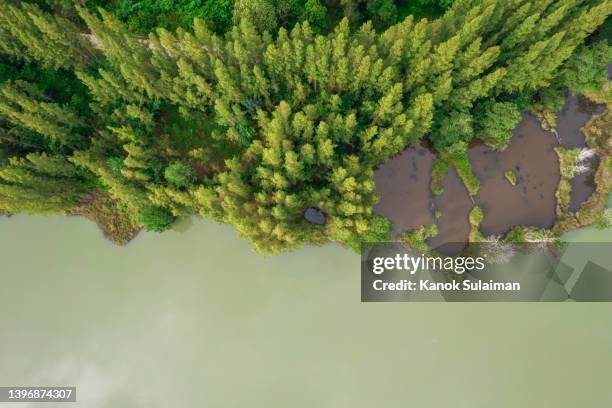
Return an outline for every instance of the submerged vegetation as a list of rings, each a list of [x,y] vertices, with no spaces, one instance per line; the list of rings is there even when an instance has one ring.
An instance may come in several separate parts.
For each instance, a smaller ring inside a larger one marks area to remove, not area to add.
[[[591,36],[612,12],[610,0],[458,0],[442,15],[436,18],[451,1],[279,1],[177,2],[171,9],[165,1],[91,1],[84,7],[52,0],[29,3],[0,0],[0,211],[52,214],[74,211],[88,194],[103,192],[130,221],[156,232],[169,228],[176,217],[193,214],[232,224],[264,254],[292,249],[304,243],[339,241],[357,250],[361,242],[383,240],[389,236],[390,221],[372,211],[377,198],[373,176],[375,168],[410,145],[428,141],[446,164],[438,164],[433,191],[439,193],[439,180],[452,164],[472,196],[477,194],[480,182],[473,174],[466,148],[475,137],[498,149],[504,148],[522,112],[537,105],[543,111],[554,105],[565,88],[604,92],[600,66],[605,63],[607,40]],[[315,206],[327,215],[326,225],[314,225],[303,219],[304,210]],[[590,78],[578,74],[576,59],[586,59],[594,67]]]

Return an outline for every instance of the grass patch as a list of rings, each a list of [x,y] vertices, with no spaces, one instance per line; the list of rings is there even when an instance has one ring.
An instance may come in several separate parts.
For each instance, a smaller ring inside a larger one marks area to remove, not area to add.
[[[566,179],[561,179],[558,187],[556,192],[557,206],[557,215],[567,215],[569,212],[569,206],[571,198],[571,193],[572,187],[570,181]]]
[[[601,230],[609,229],[612,228],[612,209],[608,208],[605,211],[600,214],[595,224],[596,229]]]
[[[569,208],[571,197],[571,189],[572,191],[571,180],[575,174],[575,164],[578,158],[579,149],[569,149],[562,147],[555,147],[554,149],[557,154],[559,159],[560,173],[561,178],[555,194],[557,202],[556,207],[556,213],[558,218],[565,218],[571,215]]]
[[[472,168],[468,158],[467,151],[458,151],[453,153],[450,159],[456,170],[458,175],[462,180],[470,195],[474,196],[478,193],[480,186],[480,182],[478,178],[473,174]]]
[[[579,149],[570,149],[563,147],[555,147],[554,149],[557,154],[559,158],[560,164],[560,172],[562,178],[571,179],[575,176],[575,164],[578,158],[579,153]]]
[[[444,193],[444,189],[442,188],[441,184],[450,166],[448,162],[439,157],[437,157],[433,164],[431,175],[431,183],[430,187],[433,195],[440,195]]]
[[[475,206],[471,211],[469,215],[469,220],[471,228],[469,235],[469,242],[479,242],[484,241],[484,237],[480,231],[480,225],[484,218],[484,214],[482,210],[479,206]]]

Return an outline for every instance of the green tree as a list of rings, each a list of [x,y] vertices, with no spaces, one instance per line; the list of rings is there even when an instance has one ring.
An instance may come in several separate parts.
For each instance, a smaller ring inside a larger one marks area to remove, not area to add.
[[[593,92],[599,92],[604,84],[608,82],[608,77],[607,66],[612,59],[612,47],[605,41],[600,41],[588,46],[581,46],[566,64],[562,75],[564,84],[574,93]]]
[[[194,172],[192,168],[189,164],[179,161],[174,161],[165,169],[164,174],[166,180],[174,185],[178,187],[187,187],[195,181],[196,177]]]
[[[175,218],[169,209],[156,206],[147,206],[142,209],[140,216],[140,221],[144,226],[147,231],[158,232],[163,232],[168,229],[173,225]]]
[[[318,0],[307,0],[303,7],[302,15],[302,19],[309,22],[312,26],[322,30],[326,28],[327,24],[326,17],[327,12],[327,8]]]
[[[79,173],[76,168],[63,157],[48,155],[44,153],[31,153],[23,158],[11,158],[8,164],[0,169],[0,210],[12,213],[24,212],[40,214],[49,214],[58,213],[70,209],[78,203],[79,197],[91,187]]]
[[[476,125],[476,136],[492,147],[502,150],[507,146],[512,136],[512,131],[518,124],[521,119],[521,114],[516,105],[508,102],[501,102],[487,101],[483,106],[479,107]]]
[[[277,27],[277,11],[273,4],[267,0],[235,0],[233,16],[233,21],[235,25],[239,25],[243,20],[254,26],[261,32],[266,31],[271,32]]]

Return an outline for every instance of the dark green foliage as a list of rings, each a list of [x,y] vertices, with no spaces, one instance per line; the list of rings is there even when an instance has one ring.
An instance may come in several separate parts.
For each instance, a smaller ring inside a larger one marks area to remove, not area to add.
[[[147,231],[158,232],[164,232],[172,226],[175,220],[175,218],[170,210],[157,206],[145,206],[140,215],[140,222]]]
[[[231,26],[231,19],[234,0],[206,0],[202,1],[186,0],[165,1],[155,0],[117,0],[109,2],[106,8],[127,24],[132,29],[139,32],[147,33],[157,27],[173,30],[179,27],[187,28],[191,27],[195,18],[200,18],[210,22],[214,30],[218,32],[226,32]]]
[[[370,20],[378,30],[382,30],[402,20],[409,15],[415,16],[416,18],[427,17],[435,17],[440,15],[451,6],[454,0],[340,0],[344,15],[348,17],[353,23],[360,24]]]
[[[164,174],[165,179],[172,184],[178,187],[187,187],[194,182],[196,178],[193,169],[187,164],[183,162],[179,161],[174,161],[165,169]]]
[[[303,10],[301,16],[303,21],[307,21],[314,27],[320,29],[324,29],[327,25],[326,16],[327,12],[327,8],[322,4],[320,0],[307,0],[303,7]]]
[[[123,167],[123,160],[121,157],[113,156],[108,158],[107,163],[108,167],[116,176],[120,176],[121,175],[121,171]]]
[[[542,90],[535,95],[531,105],[535,111],[544,112],[551,112],[553,113],[560,112],[563,108],[565,104],[565,88],[559,83]]]
[[[269,0],[264,3],[256,0],[244,3],[253,11],[260,9],[272,16],[277,16],[279,25],[290,28],[299,22],[308,21],[315,30],[321,31],[334,26],[343,18],[348,17],[356,26],[370,20],[378,30],[382,30],[400,21],[410,14],[419,17],[437,17],[453,4],[453,0],[335,0],[331,1],[319,0]],[[217,33],[224,33],[230,30],[234,23],[232,18],[235,0],[179,0],[175,1],[159,0],[85,0],[85,6],[93,12],[101,7],[112,13],[129,27],[132,31],[145,34],[159,27],[171,30],[179,28],[191,29],[195,18],[203,19]],[[80,24],[74,2],[67,0],[30,0],[47,11],[52,11]],[[273,11],[268,6],[273,5]]]
[[[371,17],[376,27],[384,27],[388,26],[397,22],[398,16],[398,8],[393,0],[373,0],[367,2],[367,9],[368,13]]]
[[[438,127],[434,132],[434,136],[432,137],[435,148],[440,151],[447,151],[454,145],[459,142],[468,142],[472,138],[474,133],[473,124],[473,117],[469,113],[463,112],[453,112],[449,115],[441,114],[437,121]]]
[[[593,92],[597,93],[607,81],[608,77],[606,66],[612,62],[612,46],[609,45],[607,40],[603,40],[590,45],[581,47],[572,57],[565,66],[566,68],[563,73],[563,81],[572,92],[576,93]]]
[[[224,33],[232,27],[232,13],[234,0],[175,0],[171,1],[165,0],[86,0],[84,2],[86,7],[93,11],[101,7],[112,13],[129,27],[133,31],[145,34],[159,27],[170,30],[174,30],[180,27],[186,29],[192,28],[195,17],[205,20],[215,32]],[[74,21],[78,21],[78,14],[74,5],[79,3],[68,0],[38,0],[30,2],[35,3],[49,11],[54,11]]]
[[[476,135],[488,145],[497,149],[503,150],[507,145],[511,138],[513,130],[519,122],[521,118],[521,113],[515,104],[507,102],[498,103],[490,100],[479,107],[479,113],[477,116]]]
[[[233,24],[238,25],[243,21],[255,27],[258,31],[262,32],[266,31],[271,32],[277,27],[277,11],[271,0],[235,0],[233,14]]]

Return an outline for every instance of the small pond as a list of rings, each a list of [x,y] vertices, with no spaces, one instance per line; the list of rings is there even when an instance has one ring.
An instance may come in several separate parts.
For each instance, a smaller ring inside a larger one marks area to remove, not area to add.
[[[514,131],[510,144],[502,153],[479,143],[474,143],[467,152],[475,174],[481,180],[481,189],[473,201],[453,168],[448,172],[442,183],[445,192],[436,198],[430,193],[431,170],[435,155],[423,146],[410,147],[385,163],[376,171],[375,178],[380,201],[375,208],[376,212],[392,220],[395,234],[424,225],[431,225],[435,220],[435,212],[442,212],[438,221],[439,235],[429,243],[436,246],[446,243],[467,243],[470,226],[468,220],[469,214],[475,203],[483,209],[485,216],[480,229],[485,236],[506,234],[512,227],[519,225],[548,229],[554,225],[556,214],[556,202],[555,193],[560,180],[559,161],[553,148],[560,144],[569,148],[585,147],[585,138],[580,130],[594,114],[602,113],[603,107],[592,104],[583,97],[568,96],[563,110],[558,114],[557,135],[542,129],[539,120],[529,114],[524,114],[522,120]],[[596,156],[590,163],[589,170],[572,179],[571,211],[576,211],[592,194],[595,188],[593,178],[598,162]],[[517,177],[517,185],[513,187],[503,175],[511,169]]]

